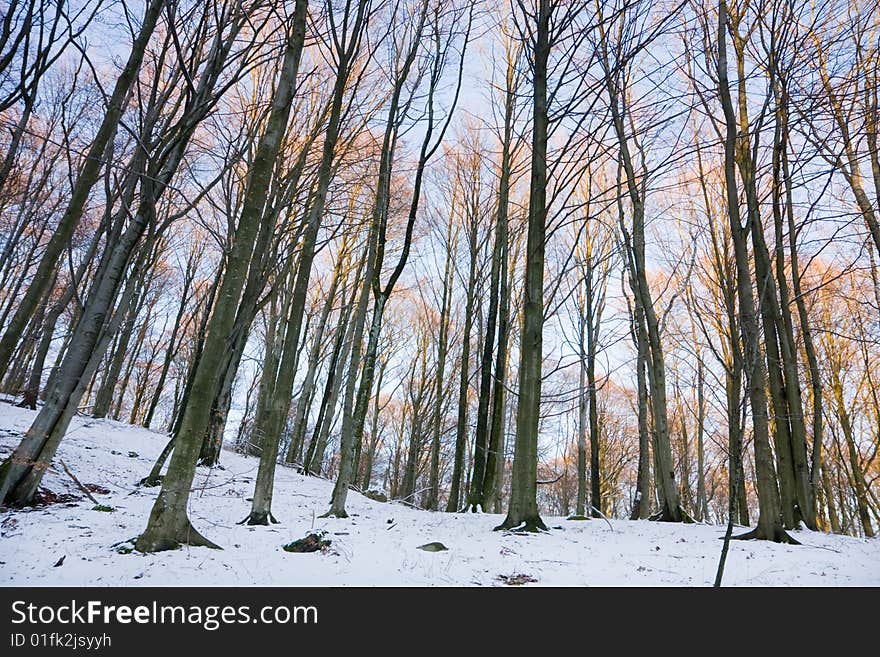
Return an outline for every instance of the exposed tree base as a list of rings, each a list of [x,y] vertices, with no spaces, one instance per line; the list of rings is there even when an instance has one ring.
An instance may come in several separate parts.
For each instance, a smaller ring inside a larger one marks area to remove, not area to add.
[[[11,509],[21,509],[29,507],[38,506],[34,499],[22,502],[17,499],[10,493],[6,498],[0,501],[0,511],[3,511]]]
[[[78,502],[82,500],[82,498],[72,494],[58,494],[46,488],[39,488],[29,501],[25,503],[12,502],[0,503],[0,512],[4,512],[16,510],[42,508],[54,504],[68,504]]]
[[[164,479],[164,477],[161,472],[174,447],[174,439],[172,436],[168,441],[147,476],[138,482],[138,486],[153,487],[160,485]]]
[[[236,523],[240,525],[246,524],[247,525],[258,525],[267,526],[271,524],[281,524],[272,514],[270,510],[269,512],[252,512],[242,520]]]
[[[508,516],[502,524],[494,528],[494,531],[499,531],[506,530],[518,532],[547,532],[549,530],[541,518],[538,515],[518,520]]]
[[[681,522],[687,524],[692,524],[696,521],[679,506],[674,514],[670,509],[664,509],[648,517],[648,521],[667,522]]]
[[[731,537],[731,540],[769,540],[778,543],[793,545],[801,545],[801,543],[789,535],[781,526],[776,526],[769,535],[758,527],[746,533]]]
[[[805,528],[814,531],[819,531],[818,524],[815,522],[808,522],[801,511],[799,506],[795,505],[793,516],[794,514],[793,522],[784,525],[785,530],[792,530]]]
[[[11,486],[4,499],[0,499],[0,505],[4,505],[11,508],[23,508],[33,506],[39,506],[38,495],[38,491],[25,484],[31,473],[29,471],[19,479],[19,483]],[[0,469],[0,484],[2,484],[4,477],[4,473]]]
[[[628,520],[640,520],[644,519],[646,520],[650,518],[650,514],[647,513],[646,509],[643,516],[643,511],[638,504],[632,509]]]
[[[328,512],[318,517],[321,518],[335,518],[344,519],[349,517],[345,509],[337,509],[331,508]]]
[[[26,391],[23,395],[22,400],[15,407],[22,408],[32,410],[36,410],[37,406],[38,393],[33,391]]]
[[[469,503],[458,512],[465,513],[469,512],[474,513],[483,513],[482,505],[473,503]]]
[[[146,531],[138,537],[135,543],[135,549],[140,552],[149,553],[177,549],[183,545],[187,545],[195,547],[207,547],[213,549],[223,549],[199,533],[186,518],[179,527],[170,531],[152,530],[149,526]]]

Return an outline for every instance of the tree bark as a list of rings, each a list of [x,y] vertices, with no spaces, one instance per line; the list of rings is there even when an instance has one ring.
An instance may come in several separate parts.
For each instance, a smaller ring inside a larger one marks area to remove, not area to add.
[[[511,494],[506,519],[495,529],[518,529],[526,531],[539,531],[548,529],[539,515],[537,504],[537,469],[541,392],[545,236],[547,215],[547,176],[548,112],[547,87],[548,61],[551,47],[550,36],[551,4],[549,0],[538,0],[533,53],[533,128],[524,291],[523,322],[521,341],[519,375],[519,396],[516,419],[516,438],[511,479]]]
[[[264,203],[289,117],[301,55],[305,39],[305,26],[308,0],[296,0],[291,34],[287,42],[280,74],[269,117],[253,161],[237,231],[227,261],[226,274],[217,296],[216,306],[209,322],[203,352],[193,377],[193,390],[215,390],[219,367],[234,323],[235,313],[252,257]],[[144,553],[176,548],[181,544],[216,546],[196,531],[189,521],[186,508],[201,441],[209,421],[211,400],[191,398],[184,411],[180,428],[175,437],[175,445],[161,491],[153,507],[146,530],[136,541],[136,548]]]
[[[786,533],[782,525],[780,502],[770,445],[766,390],[766,371],[760,351],[758,321],[755,309],[746,239],[750,228],[749,224],[743,227],[740,215],[736,169],[736,148],[747,136],[738,134],[736,118],[731,100],[727,70],[726,34],[729,20],[726,0],[719,0],[719,14],[717,35],[718,47],[717,71],[719,93],[725,120],[724,169],[729,220],[734,244],[737,275],[737,290],[740,312],[745,374],[752,415],[753,435],[759,504],[759,517],[756,529],[737,538],[754,538],[784,542],[794,542]]]

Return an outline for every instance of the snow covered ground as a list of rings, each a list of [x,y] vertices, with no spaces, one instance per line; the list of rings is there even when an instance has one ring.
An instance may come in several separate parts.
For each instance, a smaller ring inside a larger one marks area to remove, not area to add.
[[[328,506],[333,483],[299,475],[293,469],[278,467],[273,509],[282,524],[256,528],[236,525],[247,513],[258,460],[224,452],[221,469],[198,469],[189,513],[196,527],[225,549],[188,548],[152,555],[118,553],[112,546],[137,536],[143,529],[158,488],[139,488],[134,484],[145,475],[167,439],[163,435],[111,421],[75,418],[58,454],[82,483],[108,488],[110,493],[94,495],[101,504],[115,508],[113,512],[96,511],[88,500],[0,514],[0,585],[231,585],[504,586],[506,578],[523,575],[535,585],[578,586],[627,585],[710,585],[714,579],[723,527],[622,521],[571,521],[560,518],[544,518],[553,529],[544,535],[491,532],[502,518],[491,515],[429,513],[393,503],[376,503],[354,492],[349,495],[349,519],[319,519]],[[880,540],[849,538],[802,531],[794,533],[804,546],[790,546],[751,541],[731,543],[724,585],[761,586],[880,586]],[[0,402],[0,456],[7,457],[35,414]],[[281,546],[315,529],[325,529],[333,543],[327,551],[303,554],[284,552]],[[56,460],[43,483],[50,491],[84,497]],[[449,550],[428,553],[416,547],[437,540]]]

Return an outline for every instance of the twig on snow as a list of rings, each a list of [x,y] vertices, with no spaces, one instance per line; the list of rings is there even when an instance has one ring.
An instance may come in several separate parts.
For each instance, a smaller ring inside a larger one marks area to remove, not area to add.
[[[97,506],[99,503],[91,493],[77,478],[70,470],[63,460],[59,460],[62,467],[65,472],[73,481],[80,490]]]

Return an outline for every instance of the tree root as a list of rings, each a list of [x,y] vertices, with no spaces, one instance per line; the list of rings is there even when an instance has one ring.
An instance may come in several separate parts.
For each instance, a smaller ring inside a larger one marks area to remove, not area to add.
[[[267,526],[271,524],[281,524],[273,515],[270,510],[269,512],[251,512],[243,519],[236,524],[241,525],[247,525],[254,526],[256,525]]]
[[[161,475],[150,475],[145,477],[137,482],[137,486],[150,487],[155,487],[161,485],[164,477]]]
[[[686,512],[679,506],[677,509],[677,514],[673,514],[670,510],[665,508],[648,517],[648,521],[667,522],[681,522],[687,524],[694,524],[696,521]]]
[[[136,539],[135,549],[140,552],[149,553],[177,549],[184,544],[194,547],[205,547],[213,549],[223,549],[205,537],[194,528],[188,519],[185,519],[181,526],[171,531],[153,530],[149,528]]]
[[[37,406],[37,401],[38,395],[33,391],[25,391],[21,401],[15,405],[18,408],[23,408],[32,410],[36,410]]]
[[[731,540],[771,540],[777,543],[793,545],[801,545],[801,543],[792,537],[781,527],[775,527],[771,536],[766,535],[761,531],[760,526],[756,528],[746,533],[731,537]]]
[[[535,533],[540,532],[548,532],[549,530],[541,518],[537,516],[526,518],[516,521],[508,516],[502,524],[494,528],[494,531],[500,531],[507,530],[519,533],[531,532]]]

